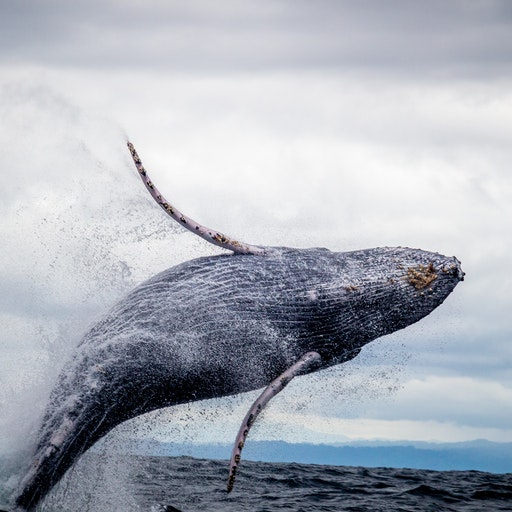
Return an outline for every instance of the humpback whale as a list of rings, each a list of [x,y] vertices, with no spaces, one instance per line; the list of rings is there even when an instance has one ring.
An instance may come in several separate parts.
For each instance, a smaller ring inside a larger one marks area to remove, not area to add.
[[[120,423],[150,411],[183,403],[262,389],[262,393],[250,408],[236,438],[229,467],[228,492],[232,489],[243,446],[251,426],[268,401],[296,376],[343,363],[357,356],[363,346],[375,339],[411,325],[429,314],[444,301],[464,275],[458,259],[433,252],[401,247],[384,247],[346,252],[333,252],[324,248],[299,249],[245,244],[199,224],[178,210],[166,200],[151,181],[133,145],[127,145],[139,174],[151,195],[164,211],[184,227],[213,243],[233,252],[191,260],[164,271],[136,287],[85,334],[55,384],[40,427],[33,457],[14,500],[15,511],[32,511],[82,454]]]

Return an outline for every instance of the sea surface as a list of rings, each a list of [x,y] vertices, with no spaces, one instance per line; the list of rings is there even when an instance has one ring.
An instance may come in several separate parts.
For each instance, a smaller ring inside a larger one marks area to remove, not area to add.
[[[219,512],[320,511],[387,512],[444,511],[463,512],[512,511],[512,474],[495,474],[473,471],[438,471],[406,469],[347,467],[288,463],[269,463],[242,461],[234,490],[229,496],[225,490],[227,475],[227,461],[200,460],[188,457],[158,457],[132,456],[121,464],[110,465],[90,457],[87,465],[76,468],[38,510],[46,512],[105,512],[112,511],[185,512],[200,511]]]

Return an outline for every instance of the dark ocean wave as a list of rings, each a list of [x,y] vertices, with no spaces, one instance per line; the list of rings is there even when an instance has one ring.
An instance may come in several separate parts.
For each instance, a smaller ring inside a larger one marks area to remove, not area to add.
[[[410,469],[366,468],[285,463],[267,463],[243,461],[234,490],[229,496],[225,490],[227,475],[227,462],[195,459],[188,457],[121,457],[115,463],[97,455],[87,454],[84,462],[77,465],[49,497],[38,512],[106,512],[113,511],[182,512],[205,511],[212,512],[337,511],[360,512],[477,512],[512,511],[512,474],[495,474],[473,471],[433,471]]]

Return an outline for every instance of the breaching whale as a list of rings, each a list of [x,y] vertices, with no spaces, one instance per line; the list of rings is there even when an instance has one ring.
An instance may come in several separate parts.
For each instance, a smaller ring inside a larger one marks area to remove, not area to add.
[[[150,180],[133,145],[127,144],[140,175],[151,195],[164,210],[184,227],[233,253],[195,259],[166,270],[138,286],[84,335],[53,389],[40,429],[31,464],[21,482],[15,501],[15,510],[33,510],[77,459],[97,441],[120,423],[149,411],[178,404],[265,388],[245,417],[235,442],[229,470],[228,491],[232,489],[241,451],[250,428],[265,404],[295,376],[342,363],[356,357],[363,346],[375,339],[411,325],[430,313],[444,301],[464,275],[457,258],[412,248],[384,247],[348,252],[333,252],[323,248],[299,249],[283,247],[265,247],[241,243],[217,231],[204,227],[183,214],[165,199]]]

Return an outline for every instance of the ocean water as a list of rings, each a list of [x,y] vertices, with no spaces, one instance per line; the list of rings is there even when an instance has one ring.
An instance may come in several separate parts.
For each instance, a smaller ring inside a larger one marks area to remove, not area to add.
[[[450,471],[442,472],[425,470],[331,466],[289,463],[270,463],[242,461],[234,491],[228,495],[225,490],[227,474],[227,461],[201,460],[188,457],[153,457],[131,456],[113,465],[95,456],[87,456],[88,462],[72,470],[38,510],[40,512],[106,512],[110,511],[187,512],[199,511],[220,512],[322,511],[385,512],[447,511],[463,512],[512,511],[512,474],[495,474],[473,471]]]

